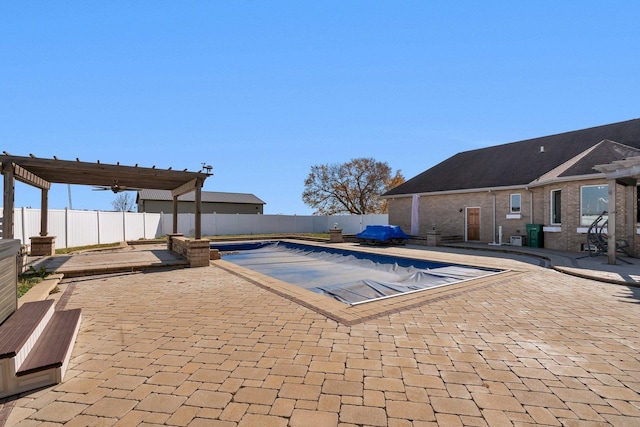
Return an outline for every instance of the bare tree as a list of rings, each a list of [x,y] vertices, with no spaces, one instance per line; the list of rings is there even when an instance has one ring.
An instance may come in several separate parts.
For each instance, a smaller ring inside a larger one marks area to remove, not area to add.
[[[378,196],[406,181],[398,169],[394,175],[386,162],[378,162],[371,158],[358,158],[342,164],[316,165],[311,167],[311,171],[305,182],[305,189],[302,195],[303,202],[316,210],[313,214],[324,215],[330,215],[344,213],[361,214],[387,213],[387,202]]]
[[[112,203],[113,208],[117,211],[132,211],[135,206],[135,202],[128,192],[122,192],[117,195],[115,199]]]

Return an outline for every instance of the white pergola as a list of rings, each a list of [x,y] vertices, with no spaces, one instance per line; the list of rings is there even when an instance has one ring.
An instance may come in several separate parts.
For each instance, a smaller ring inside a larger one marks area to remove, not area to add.
[[[600,172],[604,173],[608,183],[608,190],[610,202],[608,216],[608,239],[611,243],[616,241],[616,219],[618,207],[616,202],[617,192],[617,184],[623,185],[625,189],[624,199],[626,216],[624,221],[626,229],[626,236],[635,236],[636,232],[635,225],[638,218],[635,218],[637,210],[635,194],[636,188],[640,179],[640,156],[638,156],[612,162],[608,164],[597,165],[593,168]],[[607,245],[609,264],[616,264],[616,243]],[[632,253],[635,255],[634,245],[632,243]]]

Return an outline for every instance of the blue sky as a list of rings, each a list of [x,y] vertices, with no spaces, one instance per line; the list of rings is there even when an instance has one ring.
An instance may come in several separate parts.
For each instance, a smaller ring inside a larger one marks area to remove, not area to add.
[[[265,214],[309,214],[313,211],[301,201],[304,181],[313,165],[345,162],[358,157],[373,157],[410,178],[458,152],[636,118],[640,96],[640,3],[633,1],[315,1],[32,1],[0,3],[0,149],[15,155],[46,157],[180,169],[199,170],[202,162],[212,164],[214,175],[206,181],[204,190],[252,193],[266,202]],[[92,191],[91,187],[72,186],[73,209],[112,209],[113,193]],[[17,184],[16,207],[40,207],[40,190]],[[67,185],[54,184],[49,196],[52,210],[68,206]]]

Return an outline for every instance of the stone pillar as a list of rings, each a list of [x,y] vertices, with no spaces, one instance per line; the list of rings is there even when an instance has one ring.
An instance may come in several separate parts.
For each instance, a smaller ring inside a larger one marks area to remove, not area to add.
[[[31,245],[31,256],[50,256],[55,255],[55,236],[36,236],[30,237]]]
[[[165,236],[167,236],[167,249],[173,251],[173,238],[178,237],[182,237],[184,236],[183,233],[169,233]]]
[[[342,231],[341,229],[331,229],[329,230],[330,238],[330,243],[342,243],[344,242],[343,238]]]
[[[441,237],[441,232],[439,231],[434,230],[430,230],[428,231],[427,232],[427,240],[426,245],[429,246],[438,246],[440,245]]]
[[[210,240],[187,240],[187,254],[190,266],[191,267],[200,267],[209,266],[210,256]]]

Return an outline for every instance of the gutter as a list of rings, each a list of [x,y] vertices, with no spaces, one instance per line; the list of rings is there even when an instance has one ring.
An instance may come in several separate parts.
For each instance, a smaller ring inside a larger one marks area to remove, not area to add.
[[[453,190],[447,190],[430,192],[412,193],[407,193],[391,195],[383,195],[379,198],[386,199],[404,198],[411,197],[415,194],[419,196],[450,195],[483,192],[504,191],[517,190],[529,190],[529,189],[557,183],[573,181],[583,181],[597,179],[604,179],[607,177],[602,173],[595,173],[593,174],[563,177],[557,177],[553,179],[542,181],[535,180],[527,184],[506,186],[477,188]]]

